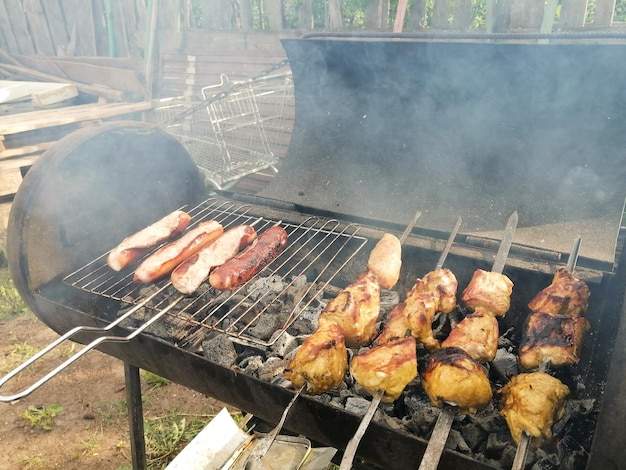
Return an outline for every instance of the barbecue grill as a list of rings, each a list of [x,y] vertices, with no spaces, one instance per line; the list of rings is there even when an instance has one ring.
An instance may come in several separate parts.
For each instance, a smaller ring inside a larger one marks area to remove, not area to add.
[[[403,245],[403,269],[396,290],[400,297],[435,264],[459,215],[464,222],[445,263],[465,287],[476,269],[489,270],[509,214],[518,210],[519,223],[504,272],[515,284],[509,313],[501,320],[502,350],[511,352],[518,345],[529,299],[550,283],[555,267],[566,264],[573,240],[583,237],[575,274],[592,289],[587,317],[591,325],[579,365],[558,373],[574,392],[569,413],[556,432],[558,439],[528,457],[545,465],[562,455],[561,468],[618,469],[626,456],[620,437],[624,418],[626,324],[622,318],[626,279],[620,227],[626,187],[623,171],[626,155],[626,69],[623,44],[594,44],[588,36],[545,44],[529,39],[508,42],[497,37],[440,41],[423,36],[367,36],[351,37],[312,36],[283,42],[293,74],[297,112],[289,151],[272,183],[256,195],[206,190],[196,165],[182,145],[162,128],[140,123],[113,123],[75,132],[51,149],[29,171],[15,199],[9,223],[8,252],[11,272],[20,292],[37,316],[61,335],[73,329],[71,339],[84,343],[95,341],[100,350],[276,424],[294,393],[278,375],[260,371],[253,364],[282,363],[272,355],[323,303],[363,271],[371,249],[384,232],[401,233],[416,209],[423,213]],[[280,222],[291,237],[288,249],[242,289],[220,294],[208,288],[191,297],[177,295],[166,281],[139,287],[130,283],[127,273],[114,273],[105,267],[104,255],[124,237],[182,206],[192,213],[195,222],[215,218],[227,226],[253,222],[258,231]],[[434,415],[417,383],[370,424],[357,453],[360,460],[384,469],[417,468],[428,441],[432,420],[419,423],[417,415]],[[299,396],[285,423],[286,430],[343,450],[359,424],[361,413],[343,404],[357,401],[347,383],[344,389],[319,397]],[[439,468],[489,469],[510,467],[510,439],[504,422],[478,415],[457,418],[460,440],[444,453]],[[214,343],[231,345],[234,359],[206,355]]]

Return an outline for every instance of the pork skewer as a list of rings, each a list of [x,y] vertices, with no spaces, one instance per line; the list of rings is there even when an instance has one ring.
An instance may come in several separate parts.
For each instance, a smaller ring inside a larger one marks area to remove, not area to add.
[[[361,357],[365,361],[376,361],[379,369],[390,369],[391,374],[385,374],[385,379],[388,379],[387,385],[382,385],[383,379],[378,384],[379,388],[375,390],[368,390],[373,396],[372,400],[357,429],[347,446],[341,461],[340,470],[350,470],[359,445],[381,401],[388,395],[388,401],[393,401],[398,398],[397,394],[403,390],[407,384],[417,376],[416,343],[413,337],[396,339],[376,346],[369,351],[371,357],[366,353]],[[450,234],[436,265],[436,270],[442,269],[462,222],[462,218],[459,216]],[[384,355],[382,364],[380,358],[383,348],[393,348],[393,353]],[[409,232],[405,231],[399,241],[404,242]],[[406,368],[410,365],[414,371],[414,376]],[[397,374],[402,376],[398,381]],[[412,357],[407,358],[412,352]],[[354,357],[353,365],[357,357]],[[407,351],[407,346],[411,351]]]
[[[439,415],[418,470],[436,470],[442,455],[453,422],[455,411],[455,407],[447,406],[443,406]],[[505,266],[517,226],[518,220],[518,214],[516,210],[508,219],[500,245],[493,264],[491,272],[501,274]],[[455,353],[457,348],[451,348]],[[472,358],[467,354],[467,360]],[[480,380],[481,385],[485,380]]]
[[[535,393],[541,396],[535,395],[534,402],[540,399],[544,401],[544,405],[552,408],[549,416],[545,418],[547,426],[551,427],[550,422],[563,413],[562,409],[564,401],[569,391],[566,386],[556,379],[549,376],[539,371],[538,375],[530,377],[532,374],[524,374],[526,377],[538,379],[547,386],[543,387],[539,387],[534,383]],[[522,431],[519,440],[518,446],[512,466],[512,470],[522,470],[525,466],[527,456],[533,436],[526,431]],[[579,235],[575,240],[571,251],[568,258],[568,262],[565,268],[567,272],[571,274],[574,270],[576,265],[581,244],[581,238]],[[587,305],[588,291],[582,293],[583,297],[581,301],[580,296],[581,292],[571,292],[571,294],[579,300],[578,305],[574,306],[574,314],[579,314],[586,309]],[[545,303],[545,298],[540,294],[533,299],[529,305],[531,307],[538,307],[543,298]],[[512,381],[513,383],[504,393],[514,393],[514,387],[521,385]],[[548,364],[544,362],[541,367],[545,369]],[[569,303],[569,300],[562,298],[559,300]],[[517,376],[519,381],[524,379],[524,377]],[[511,397],[512,401],[516,397]],[[582,304],[582,308],[578,306]]]

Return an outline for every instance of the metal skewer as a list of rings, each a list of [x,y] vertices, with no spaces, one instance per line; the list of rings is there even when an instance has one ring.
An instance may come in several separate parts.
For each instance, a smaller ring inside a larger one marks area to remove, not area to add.
[[[419,467],[419,470],[436,470],[452,426],[456,408],[451,406],[445,406],[441,410]],[[517,226],[518,220],[518,214],[516,210],[509,218],[497,253],[492,268],[492,272],[502,273],[506,262]]]
[[[523,431],[519,442],[511,469],[514,470],[522,470],[524,469],[527,456],[533,436],[524,431]],[[582,239],[581,236],[577,236],[574,241],[573,245],[568,258],[568,262],[566,266],[571,273],[575,268],[577,261]]]
[[[357,450],[360,442],[374,415],[384,395],[384,390],[378,389],[374,395],[372,400],[355,433],[349,442],[347,446],[341,461],[340,470],[350,470]],[[463,219],[459,217],[456,222],[454,227],[451,231],[444,249],[441,254],[435,269],[441,269],[452,246]],[[403,243],[410,232],[414,224],[420,216],[416,215],[401,237],[399,242]]]
[[[278,435],[283,426],[289,411],[301,393],[306,387],[306,383],[300,387],[283,412],[281,419],[277,426],[269,433],[261,439],[254,448],[246,462],[245,470],[253,470],[260,467],[260,462],[267,453]],[[409,222],[400,238],[400,243],[403,243],[411,232],[422,213],[421,211],[417,211]],[[378,404],[382,398],[383,393],[377,393],[378,400],[375,396],[376,406],[370,406],[372,416]],[[370,415],[368,422],[372,419]],[[369,409],[367,415],[371,412]]]
[[[260,468],[260,463],[263,457],[266,455],[282,428],[289,412],[299,396],[306,387],[306,383],[304,383],[297,391],[287,406],[284,410],[280,420],[276,427],[274,428],[255,445],[246,462],[245,469],[248,470],[255,470],[256,468]]]

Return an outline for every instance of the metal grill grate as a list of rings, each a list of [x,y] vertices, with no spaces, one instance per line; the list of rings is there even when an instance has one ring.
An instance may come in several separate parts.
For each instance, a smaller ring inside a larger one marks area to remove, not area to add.
[[[204,220],[218,220],[226,229],[242,224],[253,224],[258,233],[278,223],[288,232],[289,240],[287,248],[255,277],[237,290],[220,292],[204,284],[195,295],[186,296],[179,293],[166,278],[148,286],[132,283],[133,269],[114,272],[106,264],[106,253],[64,278],[64,282],[81,290],[138,307],[143,307],[159,313],[166,312],[187,330],[185,342],[192,344],[208,330],[217,331],[257,344],[268,346],[274,343],[315,300],[318,296],[366,244],[367,238],[358,235],[359,225],[342,226],[339,221],[309,217],[298,225],[249,215],[250,206],[210,199],[188,211],[192,217],[192,227]],[[258,338],[252,332],[263,316],[278,315],[281,319],[271,338]]]
[[[201,96],[208,104],[193,110],[198,104],[188,97],[167,99],[155,110],[161,123],[167,123],[166,130],[183,144],[201,170],[214,187],[222,190],[243,176],[269,168],[276,171],[275,166],[286,149],[291,134],[294,109],[293,96],[293,85],[291,73],[267,76],[246,82],[230,82],[226,75],[222,75],[220,84],[204,87]]]

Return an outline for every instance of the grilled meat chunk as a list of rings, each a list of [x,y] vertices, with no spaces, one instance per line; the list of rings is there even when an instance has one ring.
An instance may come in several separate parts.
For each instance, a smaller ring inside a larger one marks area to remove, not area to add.
[[[390,289],[394,287],[399,279],[401,266],[401,243],[397,237],[389,233],[385,233],[373,249],[370,254],[367,264],[368,270],[375,274],[378,278],[380,287],[386,289]]]
[[[348,369],[348,357],[343,332],[335,323],[328,323],[319,326],[317,330],[306,339],[297,351],[295,356],[289,363],[284,372],[285,376],[297,389],[306,383],[306,389],[308,393],[315,395],[321,394],[340,384],[343,380]]]
[[[466,352],[458,348],[451,347],[433,350],[426,359],[424,365],[420,367],[420,374],[422,385],[428,396],[432,405],[440,408],[446,403],[457,406],[462,413],[475,412],[487,406],[492,398],[491,386],[484,367],[469,356]]]
[[[461,298],[462,302],[470,309],[474,310],[480,307],[486,309],[496,316],[504,316],[510,307],[510,297],[512,292],[513,284],[511,280],[506,276],[499,273],[477,269],[474,273],[470,282],[463,292]]]
[[[355,380],[366,390],[374,396],[379,389],[384,391],[382,402],[390,403],[398,399],[407,385],[417,377],[416,341],[413,337],[409,337],[388,342],[371,348],[362,354],[356,355],[350,360],[350,371]]]
[[[457,347],[464,350],[475,360],[481,362],[488,362],[494,359],[497,351],[499,332],[499,326],[496,317],[487,310],[479,306],[473,313],[470,313],[453,328],[450,334],[442,343],[442,347]]]
[[[531,311],[540,311],[556,315],[580,315],[587,311],[590,291],[585,282],[575,278],[569,270],[565,267],[559,267],[556,271],[551,284],[536,295],[528,305]]]
[[[450,313],[455,309],[457,301],[456,297],[458,285],[458,281],[452,271],[446,268],[442,268],[428,273],[425,276],[418,280],[407,294],[407,302],[414,297],[425,293],[430,294],[434,294],[437,303],[435,310],[442,313]]]
[[[578,315],[554,315],[541,311],[530,313],[526,320],[518,354],[520,365],[526,369],[536,369],[543,363],[549,361],[552,366],[558,367],[577,363],[579,359],[579,354],[584,335],[590,328],[589,322],[583,317]]]
[[[570,389],[559,380],[545,373],[537,372],[515,375],[508,384],[497,392],[501,395],[500,406],[500,412],[505,418],[514,441],[519,444],[523,432],[540,439],[549,439],[552,435],[552,425],[564,416],[566,399]]]
[[[355,282],[344,289],[333,299],[328,303],[321,313],[318,321],[319,325],[326,323],[336,323],[344,334],[346,345],[351,348],[358,348],[370,344],[378,332],[376,324],[379,318],[380,304],[380,289],[377,276],[369,271],[360,275]]]
[[[415,295],[409,299],[395,306],[389,314],[388,320],[385,325],[382,332],[376,340],[376,344],[383,344],[394,339],[403,338],[407,335],[407,332],[422,343],[426,348],[430,349],[438,347],[439,343],[433,336],[432,323],[436,310],[437,303],[435,295],[431,293],[424,293],[419,295]]]
[[[439,342],[433,337],[432,324],[436,312],[449,313],[456,307],[456,292],[458,283],[453,273],[448,269],[439,269],[430,272],[416,282],[412,288],[407,294],[405,301],[397,305],[390,313],[382,333],[376,340],[376,344],[382,344],[388,341],[406,336],[407,331],[428,349],[439,347]]]

